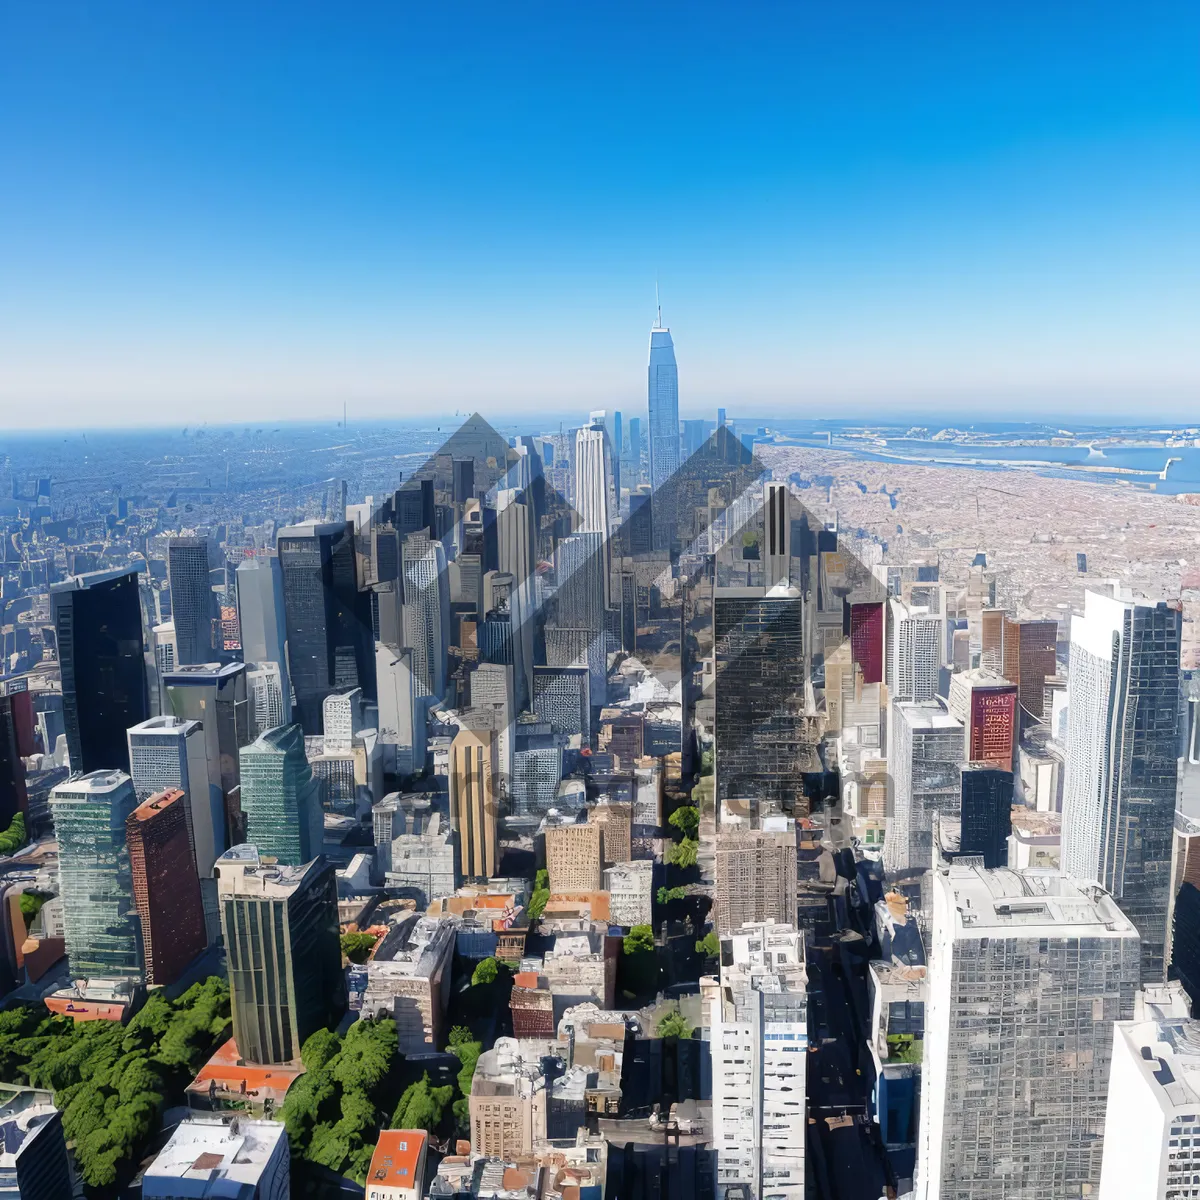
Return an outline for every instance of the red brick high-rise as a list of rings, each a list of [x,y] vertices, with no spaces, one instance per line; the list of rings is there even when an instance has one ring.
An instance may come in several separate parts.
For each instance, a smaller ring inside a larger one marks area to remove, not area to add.
[[[200,885],[188,836],[184,792],[175,788],[150,796],[127,818],[126,831],[132,874],[134,902],[141,921],[146,984],[172,984],[207,944]]]

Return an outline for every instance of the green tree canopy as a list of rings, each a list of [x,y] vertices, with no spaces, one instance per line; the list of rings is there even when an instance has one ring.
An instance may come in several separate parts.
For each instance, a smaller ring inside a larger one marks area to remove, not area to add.
[[[24,1005],[0,1014],[0,1078],[53,1090],[67,1137],[74,1142],[76,1160],[85,1183],[93,1189],[111,1189],[127,1174],[158,1127],[162,1108],[183,1100],[183,1090],[200,1064],[213,1050],[229,1024],[229,993],[226,981],[213,976],[172,1001],[156,991],[125,1027],[115,1022],[90,1022],[78,1024]]]
[[[696,941],[695,946],[697,952],[711,958],[717,957],[720,952],[720,942],[717,934],[713,931],[709,931],[700,939]]]
[[[660,905],[666,905],[674,901],[685,899],[688,890],[683,886],[671,887],[660,886],[658,890],[657,895],[658,901]]]
[[[377,940],[375,935],[363,932],[352,932],[341,935],[340,941],[343,954],[353,963],[360,964],[366,961]]]
[[[493,984],[500,975],[501,964],[493,957],[482,960],[477,964],[472,975],[472,986]]]
[[[664,854],[665,860],[670,864],[683,868],[696,866],[698,851],[698,842],[686,836],[683,840],[667,848]]]
[[[700,819],[698,809],[689,805],[684,805],[672,812],[669,818],[669,823],[684,833],[685,837],[693,838],[698,830]]]
[[[320,1070],[341,1050],[341,1039],[334,1031],[322,1028],[317,1030],[306,1039],[301,1050],[301,1058],[306,1071],[310,1072]]]
[[[676,1008],[664,1015],[658,1022],[656,1028],[657,1036],[661,1038],[680,1037],[690,1037],[692,1032],[692,1026]]]
[[[432,1133],[440,1125],[447,1105],[451,1103],[454,1088],[449,1085],[437,1088],[431,1086],[429,1075],[427,1071],[421,1080],[413,1083],[404,1091],[393,1115],[391,1128],[404,1129],[422,1129]]]
[[[7,829],[0,833],[0,855],[12,855],[26,844],[27,837],[24,815],[17,811]]]
[[[627,955],[645,953],[653,953],[655,949],[655,944],[653,928],[649,925],[635,925],[630,928],[630,933],[623,938],[623,952]]]

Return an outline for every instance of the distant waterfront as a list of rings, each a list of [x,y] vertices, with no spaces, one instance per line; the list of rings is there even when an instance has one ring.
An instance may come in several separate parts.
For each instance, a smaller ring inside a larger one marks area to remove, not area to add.
[[[878,441],[834,427],[821,431],[776,425],[770,427],[783,435],[785,443],[843,451],[865,460],[969,467],[982,470],[999,471],[1026,468],[1046,475],[1108,483],[1120,482],[1169,494],[1200,491],[1200,448],[1193,446],[1167,446],[1164,439],[1097,446],[1094,451],[1090,445],[995,445],[990,439],[998,436],[1013,441],[1025,438],[1048,438],[1054,431],[1033,427],[1024,430],[1009,428],[1000,433],[986,432],[980,443],[940,441],[882,434]],[[1101,441],[1116,434],[1109,431],[1087,431],[1087,440]],[[1169,459],[1173,459],[1164,482],[1158,477]]]

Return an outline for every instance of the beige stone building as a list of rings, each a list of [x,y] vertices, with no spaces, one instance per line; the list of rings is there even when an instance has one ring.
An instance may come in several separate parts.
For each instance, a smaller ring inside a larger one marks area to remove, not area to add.
[[[486,729],[460,729],[451,743],[449,753],[450,813],[452,826],[459,836],[461,874],[467,880],[486,880],[496,874],[498,859],[498,835],[494,786],[495,730]]]
[[[632,805],[620,802],[600,803],[590,811],[589,820],[601,827],[601,857],[603,866],[610,867],[619,862],[628,862],[632,857]]]
[[[596,823],[581,824],[564,824],[548,827],[545,832],[546,856],[551,892],[599,891],[602,885],[602,840],[603,826]]]
[[[795,832],[769,832],[761,830],[741,830],[717,834],[715,855],[716,887],[714,918],[719,936],[728,936],[746,924],[774,921],[782,924],[795,925],[797,909],[797,852]]]
[[[504,1158],[532,1154],[535,1144],[546,1139],[549,1101],[543,1059],[547,1051],[545,1042],[500,1037],[492,1049],[480,1055],[474,1073],[469,1101],[472,1149],[477,1153]]]

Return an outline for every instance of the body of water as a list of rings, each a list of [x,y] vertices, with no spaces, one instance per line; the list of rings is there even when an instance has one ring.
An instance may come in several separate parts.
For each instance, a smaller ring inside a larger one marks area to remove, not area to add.
[[[1153,489],[1161,493],[1200,492],[1200,448],[1193,446],[1167,446],[1161,443],[1106,446],[1093,450],[1086,445],[1066,446],[1005,446],[969,444],[891,437],[882,445],[833,432],[831,444],[822,434],[803,434],[788,436],[788,443],[844,451],[864,459],[883,462],[910,462],[926,465],[954,465],[1001,472],[1018,466],[1033,467],[1044,474],[1106,483],[1120,482]],[[1158,478],[1169,458],[1178,460],[1171,463],[1165,481]]]

